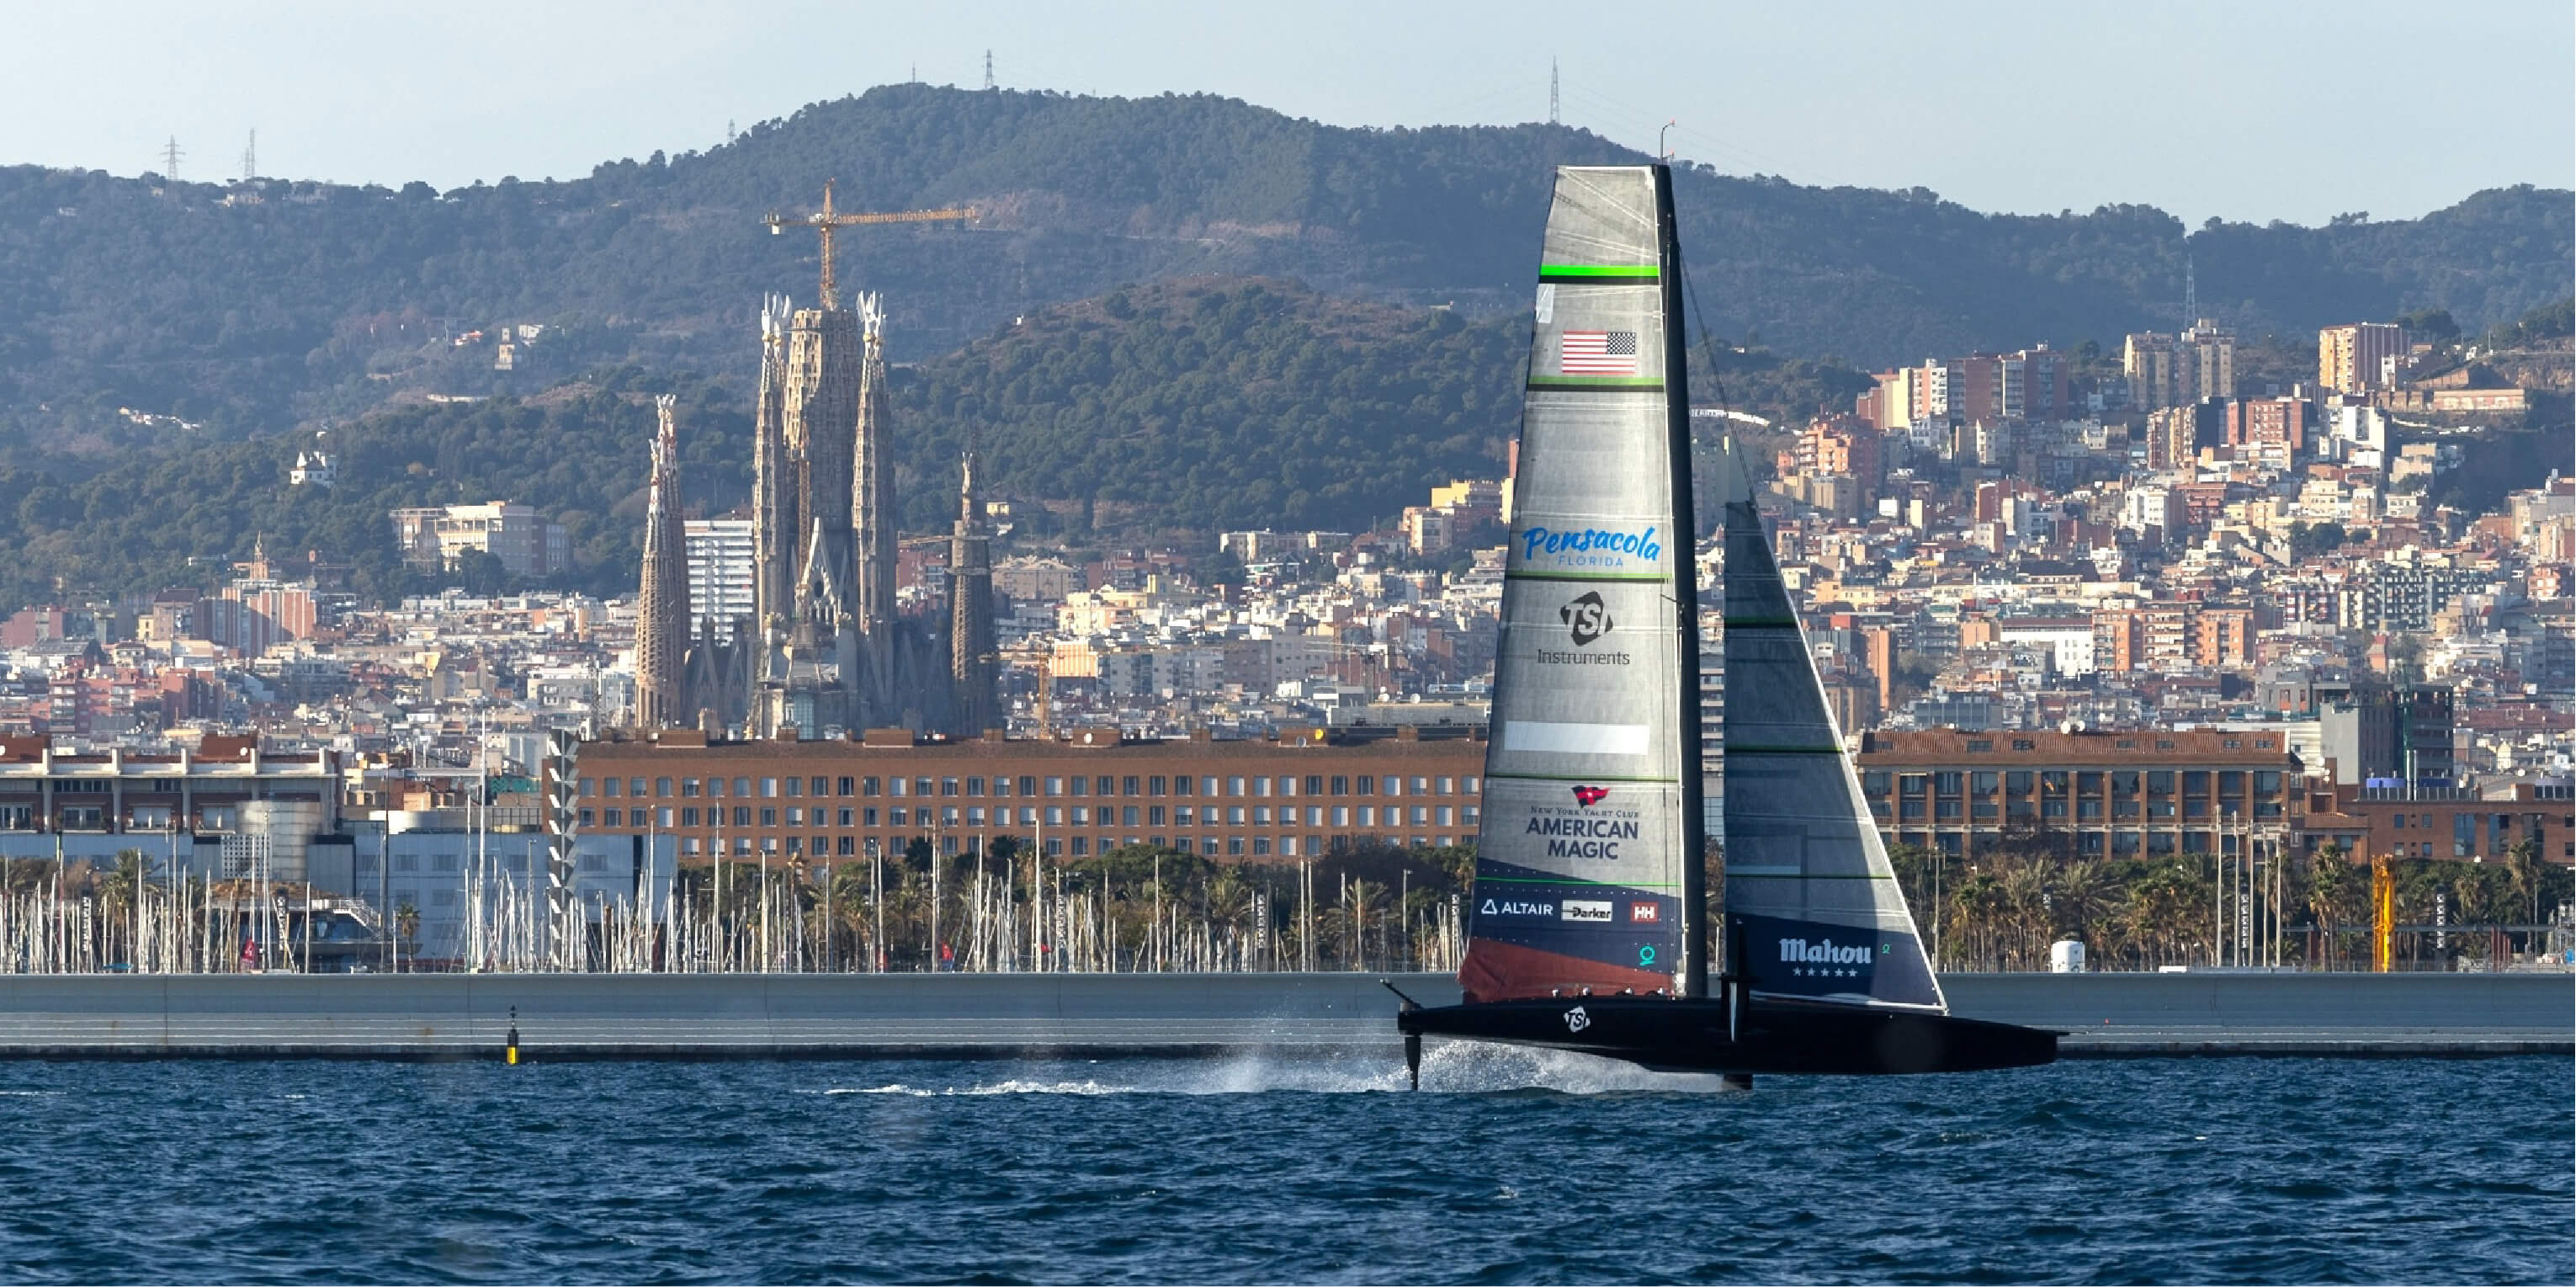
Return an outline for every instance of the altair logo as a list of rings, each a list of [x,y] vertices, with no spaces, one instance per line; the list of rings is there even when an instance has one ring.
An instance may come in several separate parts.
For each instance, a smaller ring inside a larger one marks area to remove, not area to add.
[[[1849,946],[1835,943],[1830,940],[1811,941],[1797,938],[1779,939],[1780,962],[1794,965],[1793,973],[1800,976],[1829,977],[1856,977],[1867,972],[1874,961],[1874,955],[1867,945]]]

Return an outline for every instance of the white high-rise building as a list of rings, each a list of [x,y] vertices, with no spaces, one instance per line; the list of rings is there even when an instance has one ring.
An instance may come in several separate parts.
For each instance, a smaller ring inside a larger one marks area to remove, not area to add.
[[[757,612],[755,587],[756,553],[753,521],[748,519],[722,519],[714,520],[687,520],[684,526],[690,611],[693,624],[713,616],[718,639],[731,643],[737,619],[749,619]]]

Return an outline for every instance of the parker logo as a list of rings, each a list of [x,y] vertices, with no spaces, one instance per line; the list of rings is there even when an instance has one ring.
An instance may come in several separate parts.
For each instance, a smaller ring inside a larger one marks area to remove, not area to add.
[[[1630,903],[1630,923],[1635,924],[1657,924],[1660,920],[1660,909],[1657,903],[1644,901]]]
[[[1569,626],[1570,638],[1577,647],[1587,647],[1615,627],[1606,605],[1598,592],[1586,592],[1560,607],[1560,620]]]
[[[1560,902],[1561,918],[1566,921],[1607,923],[1612,920],[1612,904],[1606,900],[1587,900],[1567,899]]]
[[[1591,1024],[1591,1020],[1583,1006],[1577,1006],[1565,1013],[1564,1020],[1569,1033],[1578,1033],[1588,1028]]]
[[[1579,805],[1587,808],[1604,800],[1610,793],[1608,788],[1578,785],[1571,788],[1573,795]]]

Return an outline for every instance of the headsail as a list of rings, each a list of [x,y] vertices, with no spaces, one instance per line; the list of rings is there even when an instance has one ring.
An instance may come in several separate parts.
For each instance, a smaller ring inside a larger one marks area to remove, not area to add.
[[[1727,926],[1726,964],[1757,995],[1787,995],[1868,1004],[1947,1008],[1831,713],[1801,627],[1762,528],[1747,471],[1731,440],[1726,445],[1724,508],[1724,820]]]
[[[1668,171],[1661,167],[1560,167],[1545,237],[1510,528],[1470,944],[1460,977],[1471,1002],[1547,995],[1556,990],[1704,993],[1699,755],[1696,714],[1696,614],[1677,259]]]

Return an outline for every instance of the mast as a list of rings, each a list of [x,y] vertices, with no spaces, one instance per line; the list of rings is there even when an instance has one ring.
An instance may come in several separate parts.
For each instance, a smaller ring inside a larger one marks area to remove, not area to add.
[[[1680,816],[1675,832],[1681,844],[1682,961],[1676,984],[1680,996],[1709,996],[1709,934],[1706,889],[1706,850],[1700,696],[1695,513],[1687,377],[1687,347],[1681,258],[1669,167],[1658,163],[1653,168],[1660,242],[1659,261],[1665,329],[1665,399],[1671,496],[1672,580],[1677,636],[1677,714]]]

